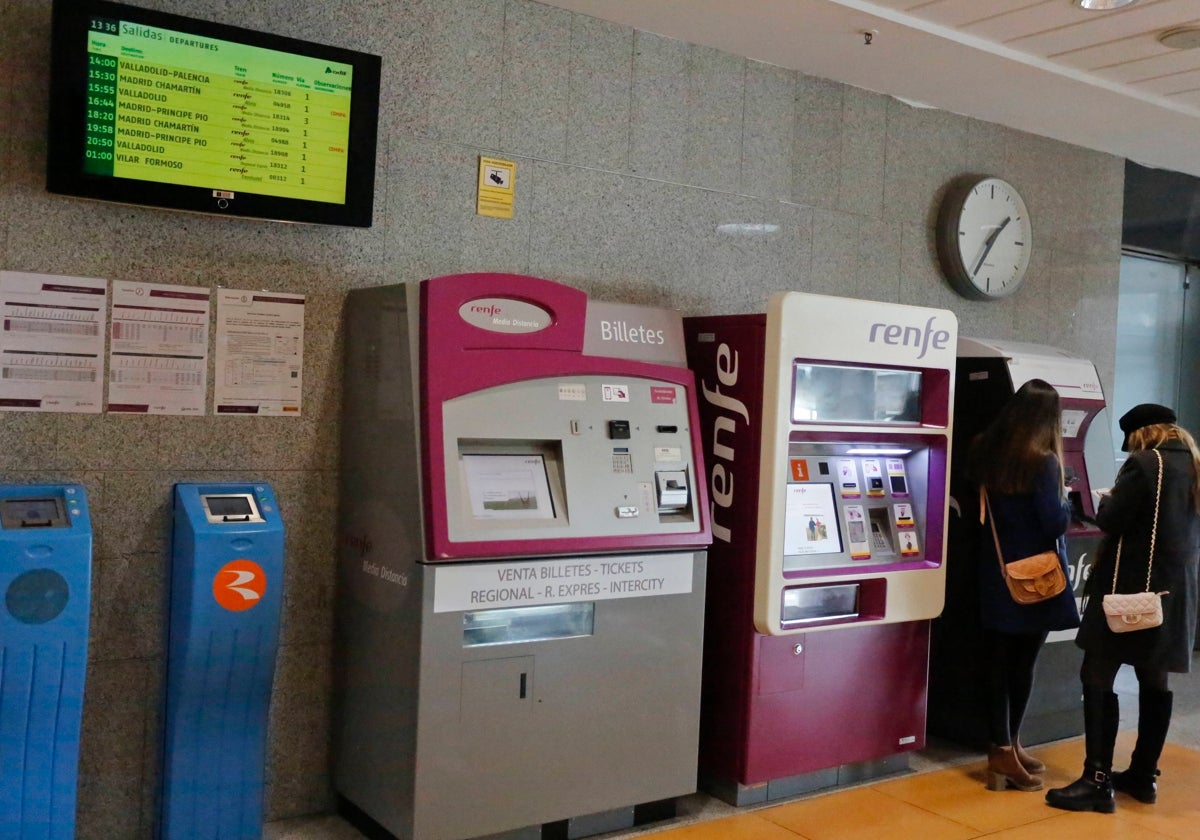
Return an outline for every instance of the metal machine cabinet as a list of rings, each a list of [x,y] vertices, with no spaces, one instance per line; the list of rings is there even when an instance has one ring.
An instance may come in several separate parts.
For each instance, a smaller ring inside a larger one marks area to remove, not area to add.
[[[694,379],[685,364],[680,315],[672,311],[591,301],[584,293],[547,280],[505,274],[472,274],[351,292],[347,308],[337,629],[334,786],[344,813],[363,826],[412,840],[451,840],[484,836],[540,837],[547,826],[571,836],[622,828],[674,807],[674,798],[695,791],[708,509],[700,462]]]
[[[700,381],[702,431],[713,509],[706,620],[700,768],[702,786],[733,804],[751,804],[900,770],[907,766],[906,754],[924,746],[930,620],[942,610],[945,574],[944,554],[957,318],[949,311],[790,292],[773,295],[764,314],[685,318],[688,358]]]

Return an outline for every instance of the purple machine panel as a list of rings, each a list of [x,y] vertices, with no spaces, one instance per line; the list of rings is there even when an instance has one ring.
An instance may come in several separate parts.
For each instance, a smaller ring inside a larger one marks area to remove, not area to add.
[[[841,534],[828,560],[804,558],[783,573],[788,585],[843,584],[854,600],[846,615],[829,614],[783,636],[760,633],[755,627],[756,577],[761,575],[762,511],[772,504],[759,488],[768,441],[764,441],[764,379],[769,366],[781,364],[768,347],[767,314],[683,319],[689,364],[698,377],[702,443],[708,474],[713,543],[709,552],[701,726],[700,773],[702,786],[734,804],[750,804],[896,770],[895,756],[924,747],[929,639],[929,620],[883,622],[894,572],[938,567],[941,563],[948,447],[946,436],[931,434],[932,427],[948,425],[947,377],[938,370],[926,376],[923,420],[900,432],[848,427],[844,432],[793,430],[789,439],[793,474],[835,488],[821,491],[833,512],[828,527]],[[921,451],[902,493],[888,493],[886,510],[890,519],[894,496],[913,508],[924,543],[921,555],[902,557],[898,545],[890,566],[878,555],[863,562],[851,552],[845,518],[847,501],[837,490],[837,464],[848,443],[877,444],[884,440],[909,444]]]

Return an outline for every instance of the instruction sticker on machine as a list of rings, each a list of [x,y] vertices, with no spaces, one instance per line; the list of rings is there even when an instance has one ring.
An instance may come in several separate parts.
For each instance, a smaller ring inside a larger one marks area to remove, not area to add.
[[[435,568],[434,613],[440,613],[517,606],[526,606],[691,593],[693,577],[693,554],[681,553],[627,557],[564,559],[535,561],[484,563]]]

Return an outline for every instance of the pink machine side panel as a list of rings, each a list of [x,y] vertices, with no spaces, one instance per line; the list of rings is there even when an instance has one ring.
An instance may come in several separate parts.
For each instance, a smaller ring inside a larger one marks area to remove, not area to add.
[[[474,273],[438,277],[422,282],[420,292],[420,382],[423,483],[429,561],[495,557],[705,547],[711,542],[706,484],[695,482],[700,527],[695,533],[458,542],[449,539],[446,510],[442,405],[449,399],[504,384],[547,377],[595,374],[645,378],[675,383],[688,394],[691,440],[698,475],[703,464],[693,373],[685,368],[583,354],[588,298],[584,292],[546,279],[504,273]],[[518,300],[541,308],[551,315],[550,327],[530,333],[501,333],[477,328],[459,316],[461,306],[471,301],[492,298]]]
[[[699,390],[701,437],[712,508],[713,545],[709,548],[701,712],[700,775],[739,780],[744,776],[750,722],[751,684],[757,669],[757,637],[753,621],[756,533],[758,516],[759,471],[766,315],[754,315],[683,319],[690,367],[696,372]],[[725,344],[730,352],[719,372],[717,350]],[[715,340],[700,342],[697,337],[710,332]],[[735,364],[736,376],[729,372],[730,363]],[[714,439],[719,433],[718,449],[714,452]]]
[[[848,764],[875,760],[924,747],[927,705],[929,621],[855,627],[789,636],[755,636],[756,667],[751,703],[745,772],[737,781],[748,785]]]

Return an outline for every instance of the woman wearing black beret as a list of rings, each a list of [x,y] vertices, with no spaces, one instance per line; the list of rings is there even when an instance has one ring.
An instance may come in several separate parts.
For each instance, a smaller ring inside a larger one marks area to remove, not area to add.
[[[1115,810],[1114,788],[1148,804],[1156,801],[1158,764],[1170,724],[1173,696],[1168,687],[1168,673],[1188,673],[1197,629],[1197,573],[1200,562],[1200,454],[1191,435],[1176,423],[1176,414],[1168,407],[1149,403],[1136,406],[1119,419],[1125,438],[1121,449],[1130,453],[1109,493],[1101,499],[1096,518],[1105,535],[1085,590],[1088,598],[1076,642],[1084,651],[1082,670],[1086,758],[1082,777],[1067,787],[1048,791],[1046,798],[1049,805],[1069,810],[1111,813]],[[1108,627],[1102,608],[1103,595],[1112,591],[1118,537],[1123,540],[1116,592],[1131,593],[1145,591],[1152,533],[1156,531],[1150,590],[1169,593],[1162,597],[1163,621],[1160,627],[1115,634]],[[1121,664],[1133,665],[1140,686],[1137,740],[1127,771],[1111,773],[1119,716],[1118,699],[1112,688]],[[1155,527],[1155,506],[1161,457],[1161,490]]]

